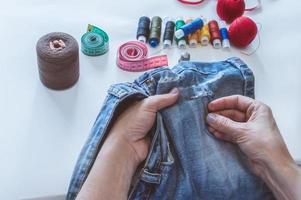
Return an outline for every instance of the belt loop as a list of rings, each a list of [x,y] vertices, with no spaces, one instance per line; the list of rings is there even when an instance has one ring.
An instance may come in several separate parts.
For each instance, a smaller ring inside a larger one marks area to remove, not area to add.
[[[152,173],[150,172],[146,169],[144,169],[141,175],[141,180],[142,180],[148,183],[159,184],[160,184],[161,178],[161,174],[156,173]]]

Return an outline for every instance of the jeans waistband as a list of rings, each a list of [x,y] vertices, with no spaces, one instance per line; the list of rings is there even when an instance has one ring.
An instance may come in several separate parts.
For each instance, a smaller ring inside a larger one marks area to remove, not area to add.
[[[140,87],[142,87],[145,91],[149,91],[149,94],[152,93],[149,89],[149,85],[154,81],[154,76],[159,73],[170,72],[176,77],[178,73],[179,74],[185,71],[192,71],[197,72],[202,75],[208,75],[212,74],[217,73],[222,70],[224,70],[230,67],[233,67],[238,69],[242,75],[245,81],[244,86],[244,95],[254,98],[254,77],[252,72],[248,66],[240,58],[234,57],[228,59],[224,61],[212,62],[197,62],[183,61],[171,69],[167,67],[158,68],[154,70],[148,71],[146,72],[133,82]]]

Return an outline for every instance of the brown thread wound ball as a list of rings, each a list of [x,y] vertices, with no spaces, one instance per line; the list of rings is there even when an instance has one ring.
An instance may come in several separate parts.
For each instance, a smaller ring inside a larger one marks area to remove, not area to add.
[[[37,57],[37,61],[39,69],[39,76],[42,83],[47,87],[51,89],[57,90],[61,90],[66,89],[71,87],[78,81],[79,75],[79,49],[77,41],[70,35],[65,33],[59,32],[54,32],[45,35],[38,40],[36,47]]]

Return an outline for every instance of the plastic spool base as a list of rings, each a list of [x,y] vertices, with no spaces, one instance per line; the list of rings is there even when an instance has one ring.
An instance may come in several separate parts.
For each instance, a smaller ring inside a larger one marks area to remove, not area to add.
[[[151,38],[150,40],[149,38],[149,43],[152,48],[156,48],[158,46],[159,42],[156,38]]]
[[[171,40],[164,40],[163,44],[163,48],[166,49],[171,48],[172,44]]]
[[[186,49],[186,42],[183,38],[183,40],[178,41],[178,48],[181,49]]]
[[[198,43],[197,44],[197,40],[194,39],[189,41],[189,46],[192,48],[196,48]]]
[[[214,39],[213,42],[213,47],[216,49],[220,49],[222,45],[220,40],[218,39]]]
[[[222,41],[222,47],[225,49],[229,49],[230,47],[230,43],[228,39],[226,39]]]
[[[141,35],[141,36],[138,37],[138,41],[144,43],[146,43],[146,37]]]
[[[210,42],[208,37],[202,37],[201,40],[201,45],[203,46],[207,46],[209,43]]]

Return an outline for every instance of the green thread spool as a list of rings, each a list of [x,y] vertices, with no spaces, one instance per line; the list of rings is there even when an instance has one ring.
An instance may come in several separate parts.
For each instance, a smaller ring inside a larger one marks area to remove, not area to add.
[[[175,37],[176,42],[179,48],[184,49],[186,48],[186,43],[187,45],[186,38],[184,37],[182,37],[178,39]],[[178,18],[176,21],[176,30],[179,30],[183,25],[184,27],[185,23],[183,19],[184,18]]]
[[[109,38],[106,32],[99,28],[95,26],[89,24],[87,30],[87,31],[81,38],[81,50],[85,55],[92,56],[97,56],[105,54],[109,49]]]
[[[162,20],[160,17],[156,16],[152,18],[150,31],[149,42],[150,46],[153,47],[157,47],[159,45],[161,36]]]

